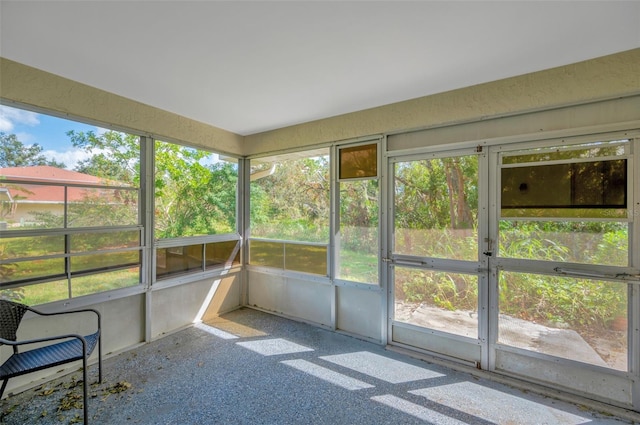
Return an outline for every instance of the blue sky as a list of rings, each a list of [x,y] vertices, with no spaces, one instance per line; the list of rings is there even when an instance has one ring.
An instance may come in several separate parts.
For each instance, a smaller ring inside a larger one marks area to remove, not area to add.
[[[9,134],[16,134],[17,138],[25,145],[39,144],[44,149],[43,154],[49,158],[65,164],[69,170],[80,160],[86,158],[88,154],[73,148],[66,133],[71,130],[78,131],[92,131],[99,133],[105,130],[94,126],[88,125],[33,112],[0,105],[0,131]]]
[[[73,169],[79,161],[90,157],[91,153],[73,148],[69,138],[66,133],[71,130],[84,132],[91,131],[100,134],[108,130],[99,127],[68,120],[2,105],[0,105],[0,131],[9,134],[15,134],[24,145],[28,146],[38,143],[43,149],[43,155],[58,162],[64,163],[67,169]],[[204,165],[210,165],[219,161],[219,155],[212,153],[207,157],[199,162]]]

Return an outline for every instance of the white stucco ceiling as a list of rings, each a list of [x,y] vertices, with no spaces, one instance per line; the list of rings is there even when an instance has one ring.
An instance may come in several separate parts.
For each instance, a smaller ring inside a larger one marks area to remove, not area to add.
[[[621,2],[617,1],[438,1],[351,1],[129,1],[12,1],[0,0],[0,56],[10,59],[240,134],[245,135],[553,67],[640,47],[640,1]]]

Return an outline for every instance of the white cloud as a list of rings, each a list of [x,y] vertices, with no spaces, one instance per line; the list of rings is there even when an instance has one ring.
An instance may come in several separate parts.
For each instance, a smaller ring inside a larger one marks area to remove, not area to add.
[[[52,150],[46,150],[41,153],[48,159],[53,160],[65,164],[66,169],[74,169],[79,162],[102,152],[102,150],[94,150],[90,152],[85,151],[80,149],[76,149],[70,150],[64,152],[60,152]]]
[[[35,141],[35,137],[31,134],[30,133],[18,132],[16,135],[17,139],[27,146],[31,146],[34,142]]]
[[[37,113],[13,108],[5,105],[0,105],[0,131],[7,132],[12,131],[16,123],[22,124],[33,127],[40,123]]]

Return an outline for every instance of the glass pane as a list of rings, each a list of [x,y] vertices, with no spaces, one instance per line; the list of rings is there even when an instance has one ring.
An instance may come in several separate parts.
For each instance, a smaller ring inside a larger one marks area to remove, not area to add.
[[[478,335],[477,309],[478,289],[478,277],[473,275],[443,272],[435,272],[395,266],[395,279],[394,293],[395,297],[395,310],[394,319],[398,321],[476,339]]]
[[[340,227],[338,235],[339,244],[337,278],[364,283],[378,284],[378,254],[379,246],[378,223],[378,180],[357,180],[357,181],[340,182]]]
[[[72,296],[75,297],[122,288],[138,285],[140,281],[140,267],[132,267],[132,268],[85,276],[77,277],[72,277],[71,282]]]
[[[64,235],[57,235],[55,236],[36,236],[24,237],[4,238],[0,239],[0,259],[2,260],[19,258],[24,257],[33,257],[47,255],[64,254]]]
[[[285,269],[315,274],[325,276],[328,274],[327,261],[327,246],[309,245],[285,243]]]
[[[329,239],[329,221],[330,213],[329,150],[325,148],[317,150],[300,152],[251,161],[250,206],[250,229],[252,237],[281,240],[327,243]]]
[[[182,273],[193,270],[198,271],[203,270],[203,245],[200,244],[186,246],[166,248],[159,248],[156,252],[156,277],[163,277],[169,275]]]
[[[395,218],[395,240],[394,252],[400,254],[473,261],[478,260],[478,237],[477,233],[478,205],[478,156],[469,156],[402,162],[395,164]]]
[[[131,248],[140,246],[140,231],[136,230],[126,230],[128,231],[108,232],[97,232],[73,234],[70,235],[71,247],[71,253],[77,253],[82,252],[124,248]]]
[[[205,264],[206,268],[214,267],[218,265],[224,265],[230,263],[237,266],[240,262],[240,258],[239,241],[226,241],[222,242],[209,243],[205,245]]]
[[[155,141],[155,236],[159,239],[230,233],[236,232],[236,201],[238,174],[237,160],[206,151],[166,142]]]
[[[76,227],[111,226],[128,225],[134,225],[138,224],[137,190],[114,189],[100,188],[80,188],[74,187],[69,189],[68,220],[67,227]]]
[[[23,183],[2,183],[2,179],[24,178],[20,176],[13,176],[13,174],[21,174],[12,170],[23,170],[30,171],[35,168],[43,167],[18,167],[0,169],[0,223],[5,223],[1,226],[11,230],[25,230],[37,228],[62,228],[64,224],[64,186],[42,185]]]
[[[501,272],[499,283],[500,290],[499,343],[595,365],[624,371],[628,369],[627,316],[628,294],[627,284],[595,280],[510,272]]]
[[[70,258],[71,266],[71,272],[74,273],[85,271],[106,269],[120,266],[140,264],[140,251],[128,251],[126,252],[113,252],[90,255],[84,255],[74,256]]]
[[[566,211],[561,211],[561,217],[577,217],[585,209],[598,209],[589,213],[588,217],[610,218],[624,212],[627,206],[627,160],[619,160],[531,166],[525,167],[505,168],[501,169],[501,206],[503,216],[536,216],[549,217],[548,209],[554,209],[554,213],[558,213],[557,209],[570,209]],[[581,211],[571,211],[577,207]]]
[[[64,258],[56,258],[54,259],[43,259],[19,262],[0,264],[0,283],[18,282],[22,280],[34,280],[40,278],[59,276],[65,277],[65,262]]]
[[[607,222],[603,223],[595,222],[569,222],[513,221],[501,220],[499,231],[499,251],[498,255],[502,257],[534,260],[557,261],[578,263],[623,266],[629,266],[629,227],[628,223]]]
[[[52,282],[0,290],[0,299],[6,299],[32,306],[67,299],[69,298],[69,293],[68,282],[66,279]]]
[[[339,151],[339,179],[361,178],[372,177],[377,177],[377,144],[365,145],[341,148]]]
[[[284,269],[284,243],[278,242],[270,242],[251,239],[249,243],[249,247],[250,251],[249,255],[250,259],[249,263],[252,265],[272,267]]]
[[[4,111],[12,111],[5,117],[29,116],[29,125],[19,120],[11,123],[14,132],[0,135],[3,144],[13,153],[8,157],[0,170],[0,178],[14,180],[0,187],[0,222],[6,222],[8,227],[19,229],[24,228],[63,228],[65,203],[83,203],[87,189],[67,185],[126,186],[139,187],[139,164],[140,150],[139,137],[42,114],[1,106]],[[112,200],[117,205],[134,198],[133,207],[137,201],[137,191],[123,191],[120,197]],[[38,185],[33,182],[44,183]]]

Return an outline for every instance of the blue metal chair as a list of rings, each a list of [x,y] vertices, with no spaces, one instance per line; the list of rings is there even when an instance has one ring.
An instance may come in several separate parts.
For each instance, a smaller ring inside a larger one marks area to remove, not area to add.
[[[76,361],[82,360],[83,370],[83,395],[84,423],[88,425],[88,405],[87,361],[97,345],[98,349],[99,382],[102,382],[101,318],[99,312],[93,309],[85,309],[54,313],[44,313],[22,304],[5,300],[0,300],[0,345],[4,344],[13,347],[13,353],[0,367],[0,378],[3,382],[0,391],[0,399],[10,378]],[[95,313],[97,320],[97,327],[94,333],[84,336],[77,334],[68,334],[17,341],[17,331],[20,323],[27,310],[41,316],[54,316],[85,312]],[[28,344],[55,342],[51,344],[30,349],[25,349]]]

